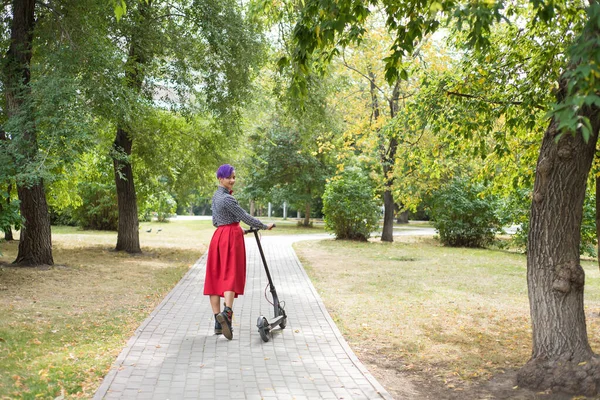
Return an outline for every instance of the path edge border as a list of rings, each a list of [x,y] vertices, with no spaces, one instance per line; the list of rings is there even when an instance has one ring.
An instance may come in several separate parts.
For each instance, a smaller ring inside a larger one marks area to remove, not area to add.
[[[381,397],[383,399],[390,400],[394,400],[393,396],[388,392],[385,388],[371,373],[356,355],[333,320],[321,297],[314,286],[303,265],[298,257],[293,245],[296,242],[292,242],[292,248],[293,254],[305,277],[313,294],[317,300],[319,306],[328,323],[335,334],[338,341],[354,365],[365,377]]]
[[[123,366],[124,361],[142,332],[168,302],[175,292],[177,287],[184,284],[195,269],[202,264],[207,256],[208,252],[205,252],[188,270],[171,290],[167,294],[159,304],[146,318],[135,331],[133,335],[126,343],[115,360],[111,365],[107,374],[105,375],[101,384],[96,391],[92,399],[95,400],[100,400],[105,398],[111,385],[115,378],[119,369]]]

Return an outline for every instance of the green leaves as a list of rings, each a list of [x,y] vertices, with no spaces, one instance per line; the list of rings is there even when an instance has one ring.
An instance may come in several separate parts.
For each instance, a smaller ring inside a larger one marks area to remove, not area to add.
[[[127,6],[125,0],[112,0],[115,16],[118,22],[126,13],[127,11]]]
[[[557,141],[563,133],[576,134],[581,134],[587,143],[591,135],[596,135],[589,118],[591,110],[600,108],[600,98],[598,94],[598,88],[600,84],[600,55],[597,49],[600,44],[600,4],[593,2],[586,11],[587,19],[581,33],[569,49],[570,61],[570,68],[565,71],[560,80],[559,97],[560,101],[551,110],[548,115],[558,121],[558,129],[560,133],[556,138]]]

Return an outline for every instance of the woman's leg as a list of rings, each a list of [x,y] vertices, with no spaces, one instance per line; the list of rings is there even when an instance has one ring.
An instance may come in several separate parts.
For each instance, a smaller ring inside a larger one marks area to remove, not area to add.
[[[235,292],[231,291],[225,291],[224,294],[225,306],[230,307],[228,308],[233,308],[233,304],[235,296]]]
[[[222,333],[227,339],[232,340],[233,336],[233,331],[231,325],[233,313],[231,308],[233,305],[233,301],[235,296],[235,292],[231,291],[225,291],[224,294],[224,304],[225,306],[223,312],[219,313],[216,317],[218,321],[222,327]]]
[[[221,312],[220,297],[221,296],[215,295],[210,295],[210,303],[212,308],[213,314],[217,314]]]

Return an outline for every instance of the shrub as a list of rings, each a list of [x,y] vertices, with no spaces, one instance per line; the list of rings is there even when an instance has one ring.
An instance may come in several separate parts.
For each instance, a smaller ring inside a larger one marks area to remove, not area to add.
[[[484,189],[482,185],[469,183],[466,179],[456,179],[433,194],[431,214],[434,226],[440,235],[441,242],[445,245],[456,247],[484,247],[492,242],[496,233],[502,230],[503,222],[497,212],[500,208],[497,198],[489,195],[485,196],[481,194]]]
[[[366,241],[378,226],[380,210],[374,195],[373,183],[369,176],[357,167],[349,167],[326,185],[323,197],[323,211],[326,228],[333,231],[338,239],[344,239]]]
[[[140,204],[140,220],[145,221],[151,221],[154,216],[158,222],[168,222],[168,218],[176,214],[177,204],[174,198],[167,191],[161,190],[157,190],[157,192],[149,196],[144,202]]]
[[[79,185],[79,191],[82,201],[82,205],[75,210],[74,215],[78,225],[85,229],[106,230],[117,230],[118,226],[118,210],[117,201],[114,184],[104,183],[87,182]]]
[[[6,204],[6,200],[0,195],[0,233],[13,228],[20,229],[22,220],[20,215],[19,206],[20,202],[17,200],[12,200],[10,203]]]

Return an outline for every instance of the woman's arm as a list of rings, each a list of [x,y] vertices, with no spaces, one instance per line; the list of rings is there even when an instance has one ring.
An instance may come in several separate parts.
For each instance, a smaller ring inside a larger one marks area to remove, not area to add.
[[[236,199],[232,196],[227,196],[224,202],[225,208],[234,215],[234,216],[247,224],[252,227],[260,229],[269,229],[269,227],[263,223],[246,212],[238,203]]]

